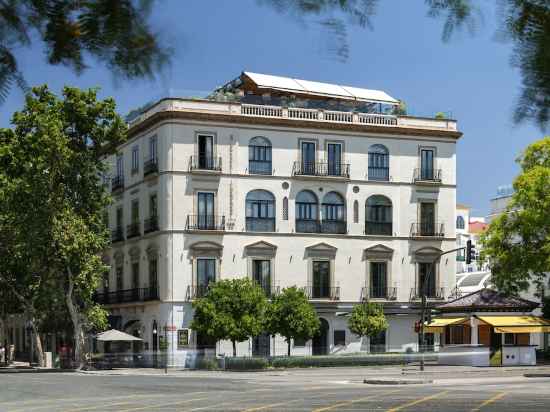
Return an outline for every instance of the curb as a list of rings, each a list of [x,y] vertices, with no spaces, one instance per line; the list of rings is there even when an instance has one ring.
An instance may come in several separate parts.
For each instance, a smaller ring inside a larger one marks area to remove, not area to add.
[[[4,369],[0,369],[0,374],[6,374],[29,373],[59,373],[76,372],[76,370],[72,369],[57,369],[53,368],[49,369],[41,369],[27,368],[23,369],[11,368],[8,368]]]
[[[527,373],[522,376],[529,378],[550,378],[550,373]]]
[[[427,384],[431,384],[435,381],[428,379],[414,379],[416,380],[408,379],[409,380],[401,379],[364,379],[363,382],[364,384],[379,385],[410,385]]]

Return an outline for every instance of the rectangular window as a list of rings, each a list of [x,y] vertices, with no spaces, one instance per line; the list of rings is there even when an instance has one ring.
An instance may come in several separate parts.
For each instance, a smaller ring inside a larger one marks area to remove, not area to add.
[[[122,176],[124,175],[123,162],[123,157],[121,154],[116,156],[116,173],[117,177]]]
[[[346,335],[345,330],[334,330],[334,345],[337,346],[345,346],[346,344]]]
[[[421,296],[422,292],[425,291],[427,297],[436,297],[436,265],[433,263],[424,262],[420,262],[418,265],[419,274],[418,285],[418,295]]]
[[[313,273],[313,279],[312,292],[311,294],[312,298],[330,298],[330,261],[312,261]]]
[[[433,236],[436,234],[435,211],[435,203],[429,202],[422,202],[420,205],[420,234],[423,236]]]
[[[264,291],[268,297],[271,296],[271,260],[253,260],[252,264],[253,270],[253,281],[261,287]]]
[[[118,207],[116,211],[116,225],[117,229],[121,229],[123,226],[123,209],[122,207]]]
[[[132,174],[137,173],[139,169],[139,146],[134,146],[132,149]]]
[[[302,142],[301,147],[302,173],[308,175],[315,175],[316,147],[315,143],[311,142]]]
[[[370,298],[387,298],[387,262],[370,262]]]
[[[333,176],[340,176],[342,172],[342,144],[329,143],[327,146],[328,162],[328,175]]]
[[[301,338],[295,338],[294,341],[294,347],[302,347],[306,346],[306,340]]]
[[[149,261],[149,286],[152,291],[157,291],[158,289],[158,276],[157,259],[155,258],[151,258],[150,256]]]
[[[197,194],[198,198],[198,210],[197,225],[199,229],[210,230],[215,229],[214,206],[214,193],[204,192],[200,192]]]
[[[505,333],[504,336],[504,344],[507,345],[515,345],[516,343],[515,334],[511,333]]]
[[[139,274],[139,262],[133,262],[132,265],[132,289],[137,289],[140,287]]]
[[[214,169],[214,158],[213,149],[214,151],[213,142],[213,136],[205,135],[198,135],[198,169],[205,169],[209,170]]]
[[[433,180],[435,176],[434,171],[434,149],[421,149],[420,155],[421,161],[420,176],[422,180]]]
[[[156,193],[152,194],[151,194],[149,198],[149,213],[150,217],[154,217],[158,216],[158,212],[157,195]]]
[[[450,344],[464,344],[464,330],[463,326],[448,326],[449,330]]]
[[[386,331],[382,331],[377,335],[373,337],[370,338],[370,352],[373,353],[382,353],[386,351]]]
[[[119,291],[123,290],[123,266],[117,266],[116,271],[116,287],[117,291]]]
[[[139,199],[135,199],[132,201],[131,208],[131,221],[133,224],[138,223],[139,223]]]
[[[197,261],[197,285],[200,287],[207,287],[210,283],[214,283],[216,280],[216,260],[211,258],[198,258]]]
[[[149,139],[149,160],[151,160],[156,161],[157,159],[157,138],[158,137],[154,136]]]

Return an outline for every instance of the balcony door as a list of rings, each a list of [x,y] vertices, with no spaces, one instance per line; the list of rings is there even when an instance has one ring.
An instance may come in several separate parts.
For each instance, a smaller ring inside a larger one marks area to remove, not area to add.
[[[253,260],[253,265],[252,269],[253,273],[253,281],[264,290],[265,294],[269,297],[271,294],[271,264],[270,260]]]
[[[116,226],[117,230],[122,230],[123,224],[123,208],[117,208],[116,213]]]
[[[158,276],[157,259],[155,258],[150,257],[149,260],[149,286],[151,297],[153,296],[151,295],[157,296],[158,292]]]
[[[216,260],[212,258],[198,258],[197,261],[197,294],[196,292],[197,297],[203,296],[206,292],[207,288],[210,283],[214,283],[216,279]]]
[[[436,267],[434,263],[420,262],[418,265],[419,276],[418,281],[418,289],[417,293],[421,296],[424,291],[425,291],[427,297],[435,297],[436,293]]]
[[[316,298],[330,298],[330,261],[313,261],[313,275],[312,290],[311,297],[315,299]]]
[[[315,175],[316,147],[315,143],[311,142],[301,142],[301,149],[302,173],[309,175]]]
[[[427,202],[422,202],[420,206],[420,222],[421,226],[420,231],[421,235],[426,236],[433,236],[435,233],[435,203]]]
[[[387,298],[387,262],[370,262],[370,298]]]
[[[333,176],[340,176],[342,171],[342,148],[341,144],[329,143],[327,147],[328,157],[328,175]]]
[[[197,225],[199,229],[208,230],[215,229],[214,206],[214,193],[206,192],[198,192],[198,203],[197,208],[198,212],[197,221]]]
[[[213,136],[203,135],[198,135],[198,165],[199,169],[213,169]]]
[[[420,170],[421,180],[434,180],[434,149],[421,149],[420,154],[421,165]]]

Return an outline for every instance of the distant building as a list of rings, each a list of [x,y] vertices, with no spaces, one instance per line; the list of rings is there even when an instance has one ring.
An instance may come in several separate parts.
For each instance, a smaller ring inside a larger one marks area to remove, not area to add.
[[[458,248],[466,246],[468,240],[471,240],[475,246],[477,256],[475,261],[469,264],[466,264],[464,251],[458,252],[457,254],[456,271],[457,274],[482,270],[482,265],[479,259],[479,256],[481,245],[479,241],[481,235],[486,229],[488,225],[483,217],[472,217],[470,214],[470,207],[462,204],[457,203],[456,208],[456,232],[457,236],[456,241],[456,247]]]
[[[494,198],[490,199],[490,213],[487,217],[487,222],[489,223],[497,216],[503,213],[506,209],[511,200],[514,193],[513,185],[504,185],[497,188],[497,194]]]

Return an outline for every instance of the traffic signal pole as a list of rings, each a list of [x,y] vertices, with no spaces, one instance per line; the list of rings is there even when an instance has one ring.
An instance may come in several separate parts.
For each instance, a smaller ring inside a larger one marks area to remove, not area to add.
[[[432,271],[429,271],[425,279],[424,280],[420,291],[421,295],[421,308],[420,331],[420,370],[424,372],[424,360],[425,338],[424,325],[426,316],[427,304],[427,286],[429,282],[430,277],[433,276]],[[466,249],[467,253],[469,257],[472,249],[472,245],[469,239],[466,247],[457,248],[440,253],[437,256],[432,262],[431,269],[435,264],[442,256],[462,250]]]

